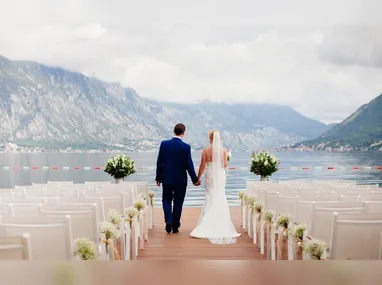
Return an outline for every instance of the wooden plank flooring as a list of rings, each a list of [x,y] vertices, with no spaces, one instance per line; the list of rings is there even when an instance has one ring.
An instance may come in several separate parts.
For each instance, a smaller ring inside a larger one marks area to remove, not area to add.
[[[196,225],[200,212],[200,208],[184,208],[181,221],[181,227],[178,234],[167,234],[164,228],[165,226],[163,215],[163,209],[155,208],[155,224],[153,229],[149,231],[149,240],[146,244],[144,250],[140,250],[138,260],[179,259],[204,260],[264,260],[265,256],[260,255],[258,247],[252,243],[247,234],[242,231],[240,224],[241,215],[239,207],[231,207],[231,213],[233,222],[237,231],[243,234],[238,239],[236,244],[228,245],[217,245],[211,244],[208,240],[196,239],[189,236],[191,232]]]

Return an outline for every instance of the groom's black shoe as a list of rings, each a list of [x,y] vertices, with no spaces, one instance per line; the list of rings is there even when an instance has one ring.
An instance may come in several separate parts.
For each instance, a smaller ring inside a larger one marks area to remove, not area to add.
[[[172,224],[170,223],[166,223],[166,225],[165,229],[167,233],[171,233],[172,228]]]
[[[179,232],[178,228],[173,228],[173,231],[172,231],[174,234]]]

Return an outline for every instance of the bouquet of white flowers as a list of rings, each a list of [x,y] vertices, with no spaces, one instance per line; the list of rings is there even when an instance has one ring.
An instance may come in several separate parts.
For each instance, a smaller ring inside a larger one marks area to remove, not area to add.
[[[74,252],[74,256],[78,257],[82,260],[97,260],[98,256],[98,251],[96,246],[94,242],[87,238],[78,238],[74,240],[74,246],[73,250]]]
[[[154,202],[155,192],[153,191],[149,191],[148,193],[150,200],[150,204],[153,208],[154,205]]]
[[[146,206],[146,202],[144,200],[140,199],[138,200],[134,203],[134,207],[139,211],[143,210],[143,208],[144,210]]]
[[[265,211],[265,212],[263,216],[264,220],[268,223],[272,223],[274,220],[274,211],[272,210],[269,210]]]
[[[227,160],[229,163],[232,159],[232,155],[231,151],[228,151],[227,154]]]
[[[262,177],[267,177],[278,171],[280,162],[276,157],[267,152],[263,152],[257,153],[253,152],[251,156],[251,166],[250,171],[253,173]]]
[[[126,177],[135,173],[135,161],[123,154],[114,157],[108,160],[104,171],[110,175],[115,179],[123,179]]]
[[[276,222],[277,226],[281,227],[285,229],[287,229],[290,222],[291,216],[292,215],[286,214],[282,214],[277,217]]]
[[[309,255],[310,259],[315,260],[322,260],[324,252],[326,251],[327,247],[326,243],[322,241],[318,240],[311,240],[308,244],[306,248],[305,247],[305,252]]]
[[[293,227],[292,236],[295,243],[299,243],[301,244],[303,240],[304,231],[306,230],[306,225],[301,224]]]
[[[261,213],[263,212],[264,206],[262,202],[255,202],[253,206],[253,208],[256,212],[260,214]]]
[[[115,225],[110,222],[101,222],[100,229],[101,227],[101,232],[106,235],[105,236],[106,240],[112,239],[116,239],[119,238],[120,234],[119,230],[117,229]]]
[[[122,216],[114,209],[110,209],[108,213],[108,221],[114,225],[118,230],[120,226],[120,224],[123,220]]]

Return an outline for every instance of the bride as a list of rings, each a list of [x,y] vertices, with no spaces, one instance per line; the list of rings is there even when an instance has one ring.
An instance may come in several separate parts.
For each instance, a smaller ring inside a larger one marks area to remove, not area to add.
[[[205,201],[196,227],[190,234],[193,238],[209,239],[211,243],[218,244],[231,244],[236,242],[236,237],[238,237],[242,234],[237,233],[232,222],[228,203],[225,192],[226,177],[226,173],[225,169],[228,163],[227,158],[227,150],[223,148],[219,132],[214,130],[209,133],[210,147],[203,149],[200,167],[198,176],[199,182],[206,167],[207,166],[205,177],[205,186],[206,190],[205,195]]]

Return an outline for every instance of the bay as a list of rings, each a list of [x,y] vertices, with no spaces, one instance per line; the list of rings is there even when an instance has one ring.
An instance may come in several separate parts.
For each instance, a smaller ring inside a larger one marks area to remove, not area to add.
[[[33,183],[44,183],[48,181],[72,181],[77,184],[86,181],[110,181],[114,182],[108,174],[104,173],[103,169],[107,160],[117,154],[113,153],[0,153],[0,187],[5,188],[12,187],[16,185],[29,185]],[[340,153],[318,152],[283,152],[274,154],[281,160],[280,170],[271,179],[276,181],[285,180],[323,180],[331,180],[335,179],[356,181],[361,184],[382,184],[382,170],[377,169],[382,165],[382,153]],[[229,165],[226,189],[228,200],[231,205],[237,205],[237,192],[245,189],[246,182],[252,180],[259,180],[259,177],[249,172],[249,163],[250,153],[240,152],[242,153],[233,153],[233,158]],[[155,173],[156,153],[132,152],[134,153],[125,153],[136,161],[136,173],[127,179],[133,181],[148,181],[151,190],[156,191],[156,205],[161,206],[161,189],[155,186]],[[204,199],[204,186],[194,187],[190,181],[185,202],[185,207],[201,206]],[[195,167],[199,166],[201,153],[194,151],[193,156]]]

